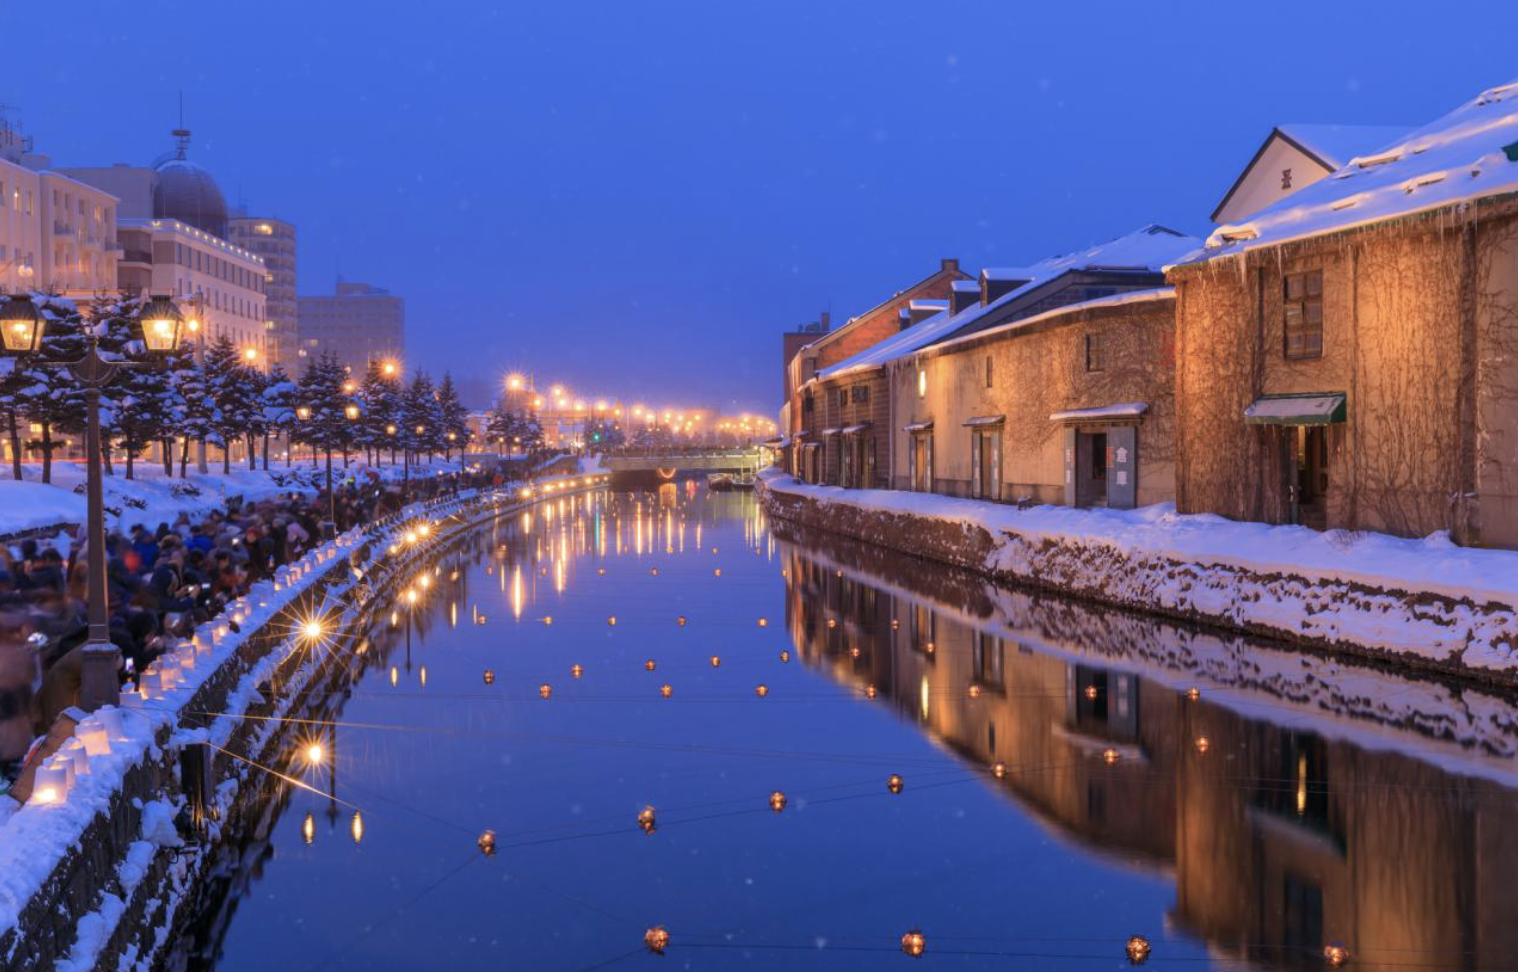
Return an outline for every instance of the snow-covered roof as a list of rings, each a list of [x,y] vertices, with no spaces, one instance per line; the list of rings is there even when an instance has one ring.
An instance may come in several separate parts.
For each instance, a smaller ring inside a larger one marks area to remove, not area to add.
[[[922,321],[818,373],[815,380],[823,380],[882,366],[887,362],[929,346],[1047,282],[1069,272],[1084,270],[1149,270],[1157,272],[1197,248],[1201,240],[1156,224],[1149,224],[1131,233],[1074,253],[1051,257],[1019,270],[986,270],[982,273],[1009,273],[1026,282],[986,305],[974,304],[952,315],[945,312]],[[1061,308],[1061,312],[1077,307],[1095,306],[1112,298],[1099,299]]]
[[[936,345],[935,350],[949,349],[962,343],[976,340],[1031,326],[1068,313],[1109,307],[1174,299],[1175,287],[1166,287],[1130,291],[1076,303],[1058,306],[1032,316],[1021,318],[955,338]]]
[[[1210,236],[1205,247],[1186,256],[1180,263],[1199,262],[1257,247],[1311,237],[1433,209],[1476,198],[1518,191],[1518,80],[1483,92],[1433,123],[1407,133],[1371,153],[1355,156],[1327,177],[1258,212],[1242,223],[1222,226]]]
[[[951,282],[951,290],[955,292],[978,293],[980,289],[978,281],[971,279],[960,279]]]
[[[1410,126],[1384,126],[1321,124],[1284,124],[1276,127],[1277,131],[1332,169],[1338,169],[1357,156],[1373,152],[1402,138],[1410,131]]]

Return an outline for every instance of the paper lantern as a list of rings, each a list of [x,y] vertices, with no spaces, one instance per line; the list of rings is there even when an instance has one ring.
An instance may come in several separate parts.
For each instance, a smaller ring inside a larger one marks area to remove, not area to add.
[[[919,958],[924,954],[926,946],[925,937],[919,930],[914,929],[901,936],[901,948],[904,953],[914,958]]]
[[[849,652],[851,659],[856,659],[860,658],[862,653],[860,648],[856,646],[850,648]]]
[[[1098,697],[1098,690],[1096,686],[1092,685],[1087,687],[1084,691],[1085,696],[1088,700],[1095,701]]]
[[[893,618],[890,622],[890,626],[893,631],[898,630],[900,625],[899,620]]]
[[[67,776],[64,769],[44,764],[36,770],[33,779],[33,790],[28,802],[38,805],[49,805],[62,802],[67,794]]]
[[[758,684],[755,689],[756,695],[761,698],[766,697],[769,691],[766,685],[762,684]]]
[[[583,666],[578,663],[572,665],[570,672],[571,672],[572,678],[577,679],[581,678],[584,672]]]
[[[968,695],[970,699],[978,699],[981,694],[981,686],[973,684],[968,689]]]
[[[546,616],[542,619],[542,623],[546,626],[551,626],[553,623],[553,616]]]
[[[721,661],[720,656],[716,655],[712,655],[710,659],[710,663],[713,668],[719,667]]]
[[[924,650],[926,654],[931,655],[936,652],[936,644],[931,641],[926,643]]]
[[[1143,964],[1150,955],[1151,949],[1149,941],[1145,937],[1134,935],[1128,940],[1125,947],[1126,954],[1130,962],[1135,965]]]
[[[481,834],[477,840],[477,845],[483,854],[488,857],[493,856],[496,852],[496,833],[492,830],[486,828]]]
[[[1210,742],[1206,736],[1198,736],[1194,743],[1197,753],[1204,754],[1210,749]]]
[[[784,810],[787,804],[787,799],[784,793],[778,790],[771,793],[769,800],[769,806],[774,812],[778,813]]]
[[[658,576],[659,572],[658,568],[650,568],[650,576]]]
[[[1003,762],[995,762],[992,767],[993,776],[997,779],[1004,779],[1007,774],[1007,765]]]
[[[483,674],[483,678],[484,684],[489,685],[493,684],[495,680],[495,675],[492,669],[486,669]]]
[[[668,684],[661,685],[660,692],[663,698],[670,698],[672,694],[672,686]]]
[[[543,683],[539,688],[540,697],[546,700],[550,698],[552,691],[551,685],[547,683]]]
[[[677,619],[677,626],[684,627],[687,623],[687,618],[684,616],[678,616]]]
[[[644,942],[647,949],[652,953],[663,955],[670,942],[670,933],[662,926],[654,926],[645,931]]]
[[[779,655],[780,659],[783,663],[788,663],[791,656],[789,650],[782,650]]]
[[[1324,951],[1325,960],[1330,967],[1335,968],[1341,967],[1348,961],[1350,954],[1347,948],[1341,944],[1335,943],[1325,946]]]
[[[1116,749],[1108,748],[1103,751],[1102,757],[1108,765],[1114,765],[1119,761],[1120,755]]]
[[[305,844],[309,845],[313,843],[315,834],[315,822],[313,814],[309,812],[305,816],[302,823],[302,834]]]
[[[653,806],[647,804],[639,813],[637,817],[638,824],[645,834],[652,834],[656,828],[656,812]]]
[[[902,793],[904,782],[901,776],[896,774],[891,774],[888,778],[887,784],[888,790],[893,795]]]
[[[836,628],[836,619],[830,618],[826,621],[828,629],[832,629]]]
[[[1200,689],[1196,687],[1188,688],[1186,695],[1189,701],[1197,701],[1200,699],[1201,695]]]
[[[878,696],[878,691],[875,685],[871,684],[872,685],[867,685],[864,691],[867,699],[873,700]]]
[[[714,577],[721,577],[722,573],[721,568],[714,569]]]
[[[656,667],[656,663],[654,659],[650,658],[645,661],[644,666],[646,671],[651,672],[655,671]]]
[[[611,616],[607,618],[607,622],[608,626],[615,626],[617,622],[616,616]]]
[[[767,627],[768,622],[767,618],[761,617],[757,619],[757,623],[760,628]]]

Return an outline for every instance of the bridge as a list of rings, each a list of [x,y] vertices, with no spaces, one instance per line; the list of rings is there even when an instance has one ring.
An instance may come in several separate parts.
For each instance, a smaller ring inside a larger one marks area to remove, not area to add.
[[[645,487],[697,475],[723,472],[752,477],[761,467],[763,462],[760,448],[728,449],[714,448],[673,452],[621,453],[602,457],[602,466],[612,474],[612,487]]]

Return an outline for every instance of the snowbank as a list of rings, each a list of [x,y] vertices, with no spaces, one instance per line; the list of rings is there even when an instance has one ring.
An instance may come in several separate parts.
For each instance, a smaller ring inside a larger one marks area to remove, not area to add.
[[[1118,606],[1210,622],[1240,630],[1307,643],[1401,657],[1446,669],[1512,678],[1518,675],[1518,552],[1457,547],[1442,533],[1419,539],[1232,521],[1214,515],[1180,515],[1168,504],[1127,511],[1044,506],[1025,509],[930,494],[803,485],[774,469],[761,476],[764,499],[771,512],[909,552],[966,566],[997,578],[1039,585]]]

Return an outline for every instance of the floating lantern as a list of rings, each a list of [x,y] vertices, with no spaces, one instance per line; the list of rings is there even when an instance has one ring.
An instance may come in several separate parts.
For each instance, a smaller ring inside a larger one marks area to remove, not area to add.
[[[878,691],[875,685],[871,684],[866,686],[864,693],[867,699],[873,700],[878,696]]]
[[[645,933],[644,942],[647,949],[652,953],[662,955],[670,942],[670,934],[662,925],[650,927]]]
[[[672,694],[672,686],[668,684],[661,685],[660,692],[663,698],[670,698]]]
[[[477,844],[482,853],[487,857],[494,856],[496,852],[496,835],[493,830],[487,829],[482,832],[477,841]]]
[[[978,699],[981,694],[981,686],[973,684],[968,689],[968,695],[970,699]]]
[[[1116,749],[1108,748],[1103,751],[1102,757],[1108,765],[1114,765],[1119,761],[1120,755]]]
[[[1095,701],[1098,697],[1098,691],[1097,686],[1093,685],[1087,687],[1084,691],[1085,696],[1088,700]]]
[[[677,619],[677,626],[684,627],[687,623],[687,618],[684,616],[678,616]]]
[[[1333,943],[1324,947],[1324,956],[1328,965],[1333,968],[1341,967],[1348,961],[1350,954],[1347,948],[1341,944]]]
[[[545,626],[550,626],[553,624],[553,620],[552,616],[546,616],[541,620]]]
[[[894,795],[902,792],[904,785],[902,777],[896,774],[893,774],[888,777],[887,786],[890,793]]]
[[[656,828],[656,812],[653,806],[647,804],[639,813],[637,817],[638,824],[645,834],[652,834]]]
[[[782,663],[788,663],[790,659],[790,652],[787,650],[782,650],[779,656]]]
[[[716,655],[712,655],[710,659],[710,663],[713,668],[719,667],[721,661],[720,656]]]
[[[617,622],[616,616],[609,616],[607,619],[608,626],[615,626]]]
[[[767,627],[768,621],[766,617],[761,617],[757,619],[757,623],[760,628]]]
[[[305,844],[309,845],[313,843],[315,834],[315,822],[313,814],[309,812],[305,816],[302,825],[302,833]]]
[[[1203,736],[1198,736],[1194,743],[1196,750],[1199,754],[1205,754],[1210,747],[1210,743],[1207,737]]]
[[[1007,774],[1007,767],[1005,763],[999,761],[993,764],[992,769],[993,776],[997,779],[1004,779]]]
[[[577,679],[581,678],[584,672],[584,668],[581,664],[577,663],[572,665],[570,672],[571,672],[572,678]]]
[[[769,806],[774,812],[778,813],[784,810],[787,804],[787,799],[784,793],[778,790],[771,793],[769,800]]]
[[[484,684],[489,685],[493,684],[495,680],[495,675],[492,669],[486,669],[483,674],[483,678]]]
[[[1191,701],[1199,701],[1201,694],[1200,689],[1196,687],[1192,687],[1186,691],[1186,697]]]
[[[1126,954],[1130,962],[1135,965],[1143,964],[1149,956],[1151,951],[1151,944],[1145,937],[1134,935],[1128,940],[1125,947]]]
[[[539,688],[540,697],[546,700],[550,698],[552,691],[551,685],[547,683],[543,683]]]
[[[714,577],[721,577],[722,573],[721,568],[716,568],[714,571]]]
[[[654,659],[650,658],[645,661],[644,666],[646,671],[651,672],[655,671],[656,667],[656,663]]]
[[[904,953],[914,958],[919,958],[924,954],[926,946],[925,937],[919,930],[914,929],[901,936],[901,948]]]
[[[762,684],[758,684],[755,689],[756,695],[761,698],[766,697],[769,691],[766,685]]]

